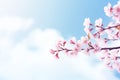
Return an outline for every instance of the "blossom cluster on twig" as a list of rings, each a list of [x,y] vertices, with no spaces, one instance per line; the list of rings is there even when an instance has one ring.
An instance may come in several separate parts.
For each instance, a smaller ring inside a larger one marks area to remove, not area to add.
[[[63,40],[59,41],[58,42],[56,46],[56,49],[51,49],[50,52],[54,55],[55,55],[56,58],[59,58],[59,53],[62,52],[63,52],[70,55],[77,55],[79,51],[80,52],[81,52],[85,54],[90,55],[92,53],[96,54],[100,53],[103,55],[99,57],[101,58],[100,59],[104,61],[108,67],[112,69],[117,69],[115,70],[120,71],[120,46],[111,46],[113,47],[108,46],[108,44],[113,43],[118,40],[120,40],[120,2],[119,0],[117,4],[113,6],[109,3],[108,4],[108,5],[104,7],[104,11],[106,15],[107,16],[113,19],[112,20],[106,27],[103,23],[103,22],[102,18],[100,18],[96,20],[95,19],[95,23],[92,23],[89,18],[85,18],[83,25],[86,27],[84,27],[84,31],[85,31],[87,35],[82,37],[78,40],[77,40],[74,38],[72,38],[68,41]],[[68,44],[72,46],[73,47],[69,47],[67,46]]]

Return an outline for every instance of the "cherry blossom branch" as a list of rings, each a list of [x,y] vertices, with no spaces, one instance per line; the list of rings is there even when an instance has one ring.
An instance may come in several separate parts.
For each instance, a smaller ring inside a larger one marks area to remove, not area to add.
[[[67,43],[65,40],[58,41],[57,46],[56,44],[56,49],[51,49],[50,51],[58,60],[59,58],[59,53],[61,52],[65,52],[66,54],[75,55],[79,53],[77,52],[81,52],[85,54],[89,54],[89,56],[92,52],[93,53],[97,55],[97,53],[101,52],[101,55],[103,55],[98,57],[103,60],[109,68],[115,69],[120,72],[120,46],[116,46],[112,47],[107,46],[111,41],[114,45],[114,43],[116,40],[120,40],[120,1],[118,1],[118,3],[112,7],[110,3],[108,3],[108,5],[104,7],[104,11],[107,16],[111,18],[112,18],[113,21],[110,22],[107,27],[104,26],[102,22],[102,18],[97,19],[94,24],[91,23],[89,18],[85,18],[83,25],[85,26],[84,31],[86,32],[87,36],[80,37],[82,38],[78,40],[77,40],[74,38],[70,39]],[[102,47],[105,46],[107,47]],[[70,49],[69,47],[70,45]]]

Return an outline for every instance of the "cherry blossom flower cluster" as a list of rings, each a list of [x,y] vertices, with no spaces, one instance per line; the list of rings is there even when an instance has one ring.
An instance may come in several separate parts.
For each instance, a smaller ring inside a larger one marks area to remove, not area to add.
[[[78,40],[77,41],[75,37],[67,41],[65,40],[58,41],[58,42],[55,49],[51,49],[50,51],[54,56],[55,54],[55,57],[59,59],[59,54],[62,52],[66,53],[68,55],[76,55],[80,52],[88,55],[95,54],[96,56],[99,52],[102,56],[99,56],[99,60],[100,58],[106,65],[108,67],[112,69],[114,69],[120,72],[120,46],[114,46],[110,47],[109,44],[115,44],[113,43],[117,40],[120,40],[120,1],[118,1],[118,3],[112,7],[112,6],[109,2],[108,5],[104,7],[104,11],[107,16],[112,18],[112,20],[109,24],[105,26],[104,27],[102,18],[98,18],[94,23],[91,22],[89,18],[85,18],[83,25],[86,27],[84,27],[84,31],[85,31],[87,35],[82,37]]]
[[[108,5],[104,7],[104,10],[105,14],[109,17],[111,17],[119,22],[120,22],[120,1],[118,1],[118,3],[112,7],[110,3],[108,3]]]

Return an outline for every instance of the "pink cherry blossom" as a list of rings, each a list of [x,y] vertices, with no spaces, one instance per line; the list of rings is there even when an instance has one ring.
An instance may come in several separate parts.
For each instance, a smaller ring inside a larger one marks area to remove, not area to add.
[[[57,59],[59,59],[59,56],[57,52],[55,55],[56,60]]]
[[[77,55],[80,49],[81,48],[77,46],[73,49],[72,54],[73,55]]]
[[[97,38],[98,39],[95,39],[98,46],[103,47],[103,46],[106,47],[107,45],[106,44],[106,40],[105,39],[101,39]]]
[[[70,39],[70,44],[76,44],[76,38],[74,37]]]
[[[102,26],[102,18],[100,18],[95,21],[95,26],[100,27]]]
[[[84,30],[88,35],[90,32],[89,28],[85,27]]]
[[[93,46],[94,48],[93,53],[95,54],[100,51],[101,48],[100,48],[98,44],[94,44]]]
[[[113,8],[113,16],[114,14],[113,19],[116,20],[118,22],[120,22],[120,2],[117,3],[119,4],[114,5]]]
[[[89,18],[85,18],[83,25],[88,28],[91,24],[90,21],[90,19]]]
[[[87,36],[85,37],[81,37],[81,44],[85,44],[88,43],[88,39]]]
[[[120,3],[119,5],[115,5],[113,8],[113,12],[115,16],[119,16],[120,14]]]
[[[105,13],[108,17],[112,16],[112,8],[110,3],[108,3],[108,5],[104,7],[104,11]]]
[[[50,49],[50,53],[55,54],[56,50]]]

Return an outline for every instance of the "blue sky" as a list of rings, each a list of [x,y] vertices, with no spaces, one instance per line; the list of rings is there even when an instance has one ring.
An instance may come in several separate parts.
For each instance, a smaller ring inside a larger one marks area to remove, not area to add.
[[[109,19],[109,18],[105,16],[103,9],[107,4],[109,2],[112,4],[118,3],[116,1],[112,0],[94,0],[90,1],[86,0],[3,0],[5,1],[0,0],[0,80],[114,80],[119,80],[119,73],[108,69],[107,69],[100,61],[98,65],[95,61],[96,60],[93,55],[92,57],[91,57],[84,55],[81,54],[74,58],[75,57],[70,57],[63,55],[61,55],[61,59],[59,60],[54,59],[54,57],[50,54],[49,53],[49,49],[54,47],[56,41],[62,38],[67,39],[74,36],[78,39],[82,36],[85,36],[83,24],[84,18],[89,17],[93,23],[97,19],[101,17],[102,18],[104,23],[108,23]]]
[[[5,15],[21,16],[26,17],[32,17],[34,18],[36,22],[35,26],[38,26],[44,29],[49,27],[50,28],[54,28],[60,31],[64,37],[77,36],[78,38],[84,34],[83,29],[83,24],[84,18],[89,17],[92,19],[92,20],[94,24],[95,19],[96,19],[100,17],[104,19],[104,22],[106,22],[108,18],[105,15],[103,9],[104,6],[107,5],[108,2],[112,2],[110,3],[114,4],[117,2],[113,0],[104,0],[100,1],[92,0],[94,1],[82,0],[49,0],[32,0],[18,1],[16,0],[16,2],[8,6],[14,5],[13,6],[13,7],[8,10],[9,9],[7,9],[0,14]]]

